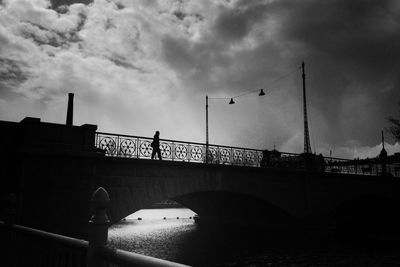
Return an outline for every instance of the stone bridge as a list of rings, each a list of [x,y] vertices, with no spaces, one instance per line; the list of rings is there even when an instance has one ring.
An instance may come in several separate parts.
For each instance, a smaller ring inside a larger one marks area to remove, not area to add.
[[[315,229],[331,229],[337,227],[363,228],[369,231],[376,229],[396,229],[399,222],[400,200],[400,185],[398,178],[377,176],[335,173],[277,168],[268,168],[214,164],[202,164],[191,162],[160,161],[136,158],[107,157],[95,147],[95,132],[97,127],[93,125],[71,126],[43,123],[38,119],[27,118],[20,123],[2,122],[2,145],[4,149],[1,158],[2,201],[12,191],[17,197],[18,223],[54,232],[72,235],[85,235],[89,213],[90,192],[101,185],[108,191],[111,199],[109,214],[111,223],[115,223],[130,214],[140,209],[149,207],[154,203],[167,199],[172,199],[191,209],[199,215],[202,222],[220,222],[233,221],[241,223],[261,223],[274,227],[285,227]]]

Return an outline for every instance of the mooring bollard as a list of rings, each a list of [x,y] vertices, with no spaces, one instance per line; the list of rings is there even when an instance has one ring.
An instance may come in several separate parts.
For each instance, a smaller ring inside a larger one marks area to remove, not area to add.
[[[106,246],[108,241],[108,227],[110,222],[106,213],[107,208],[109,204],[110,200],[109,196],[107,192],[103,187],[100,187],[93,193],[91,201],[92,211],[92,216],[89,222],[88,238],[89,244],[89,248],[87,258],[87,267],[101,267],[106,266],[104,262],[96,256],[96,250],[97,248]]]

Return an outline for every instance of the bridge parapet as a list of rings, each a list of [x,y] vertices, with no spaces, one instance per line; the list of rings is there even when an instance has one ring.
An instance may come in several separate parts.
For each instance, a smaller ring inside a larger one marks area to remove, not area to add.
[[[359,159],[347,160],[335,158],[325,158],[326,166],[325,171],[328,172],[340,173],[353,174],[365,175],[380,176],[387,176],[400,177],[400,160],[387,162],[383,163],[381,159],[377,158],[369,159]]]
[[[96,147],[105,151],[106,156],[134,158],[147,159],[151,159],[152,150],[151,143],[153,138],[145,137],[124,135],[96,132]],[[243,166],[248,166],[259,167],[262,159],[262,150],[234,147],[215,145],[208,145],[208,163],[217,164]],[[202,163],[206,163],[206,144],[201,143],[181,141],[164,139],[160,139],[160,149],[163,160]]]
[[[337,173],[367,175],[388,175],[400,177],[400,163],[392,162],[386,165],[386,170],[382,170],[382,163],[379,159],[375,160],[355,160],[318,156],[314,154],[302,154],[292,153],[245,148],[216,145],[208,145],[208,163],[215,164],[238,166],[264,167],[271,168],[299,170],[308,170]],[[115,157],[147,159],[151,159],[152,149],[151,144],[152,138],[146,137],[97,132],[96,135],[95,146],[104,151],[106,156]],[[190,142],[165,139],[160,139],[160,149],[163,160],[200,163],[206,163],[206,156],[207,146],[203,143]]]

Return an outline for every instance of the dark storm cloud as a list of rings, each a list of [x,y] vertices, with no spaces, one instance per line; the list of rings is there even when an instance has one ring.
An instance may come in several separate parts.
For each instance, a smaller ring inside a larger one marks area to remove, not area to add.
[[[396,2],[392,0],[375,1],[371,0],[357,0],[351,1],[341,0],[329,1],[303,1],[295,4],[289,3],[285,7],[290,19],[284,20],[283,33],[289,40],[299,41],[307,45],[312,52],[319,52],[342,62],[347,65],[355,65],[361,67],[363,71],[379,74],[390,74],[394,71],[393,66],[399,66],[400,51],[398,48],[400,44],[400,22],[399,9],[394,8]]]
[[[282,53],[285,49],[275,40],[258,38],[251,48],[243,47],[247,37],[253,38],[256,34],[263,35],[263,27],[269,25],[270,12],[277,8],[262,1],[247,1],[234,6],[217,6],[217,17],[208,19],[207,30],[199,41],[193,42],[181,37],[171,36],[165,36],[162,41],[164,57],[167,63],[181,74],[182,80],[189,84],[208,88],[213,91],[229,90],[228,94],[235,94],[253,87],[257,87],[280,74],[279,68],[283,65]]]
[[[148,73],[149,72],[142,68],[136,66],[127,59],[123,57],[116,55],[111,56],[113,57],[108,57],[108,59],[116,65],[121,67],[129,69],[133,69],[137,71],[142,74]]]
[[[182,79],[188,83],[195,84],[212,89],[223,88],[228,95],[234,95],[238,92],[257,87],[293,68],[300,65],[301,61],[306,61],[306,69],[309,104],[314,111],[327,122],[328,128],[317,133],[334,146],[344,144],[345,140],[362,144],[372,145],[377,143],[380,130],[385,127],[385,117],[396,112],[396,103],[400,98],[400,6],[398,1],[390,0],[377,1],[371,0],[333,0],[319,1],[315,0],[299,1],[282,0],[269,2],[261,1],[239,1],[232,5],[218,6],[217,16],[209,23],[209,32],[199,41],[193,43],[181,38],[169,36],[163,39],[163,49],[166,61],[182,75]],[[290,98],[301,98],[300,91],[282,91],[291,94]]]
[[[244,14],[225,11],[220,16],[217,20],[215,25],[216,29],[216,36],[229,41],[237,40],[241,40],[245,36],[246,36],[251,26],[246,18]]]
[[[50,1],[53,8],[57,8],[64,5],[69,5],[77,3],[87,4],[86,5],[91,3],[94,1],[92,0],[52,0]]]
[[[49,45],[55,47],[61,47],[59,46],[69,47],[73,43],[77,42],[82,41],[79,35],[79,31],[81,31],[85,24],[87,17],[83,12],[78,12],[80,13],[76,14],[78,19],[75,21],[73,26],[69,25],[65,28],[61,26],[55,27],[45,18],[41,18],[41,14],[37,14],[24,17],[18,27],[15,27],[14,33],[26,39],[30,39],[36,44],[40,46],[43,45]],[[54,17],[58,16],[58,17],[62,14],[67,15],[71,15],[67,7],[65,6],[65,12],[58,12]]]
[[[400,58],[400,24],[399,7],[396,1],[385,0],[381,1],[363,0],[350,1],[340,0],[331,0],[327,1],[303,1],[299,2],[283,1],[280,7],[284,14],[281,33],[285,41],[300,43],[312,65],[310,71],[314,81],[317,108],[326,115],[336,132],[330,138],[345,139],[362,139],[368,143],[376,142],[375,132],[384,127],[385,122],[383,118],[395,108],[394,103],[400,99],[400,86],[398,82]],[[354,102],[355,107],[350,107],[340,110],[340,104],[353,97],[357,99],[366,98],[360,102]],[[348,116],[355,111],[359,111],[359,116]],[[343,124],[345,120],[349,121]]]
[[[265,3],[247,3],[247,5],[243,4],[236,7],[232,9],[227,7],[220,7],[221,11],[219,16],[211,27],[215,28],[215,38],[220,41],[227,42],[231,42],[240,41],[252,30],[253,26],[265,17],[268,13],[266,12],[267,6]]]
[[[208,82],[213,71],[213,66],[222,66],[225,64],[226,58],[223,54],[215,53],[216,48],[212,48],[212,44],[205,43],[193,44],[182,38],[165,37],[162,42],[164,57],[168,64],[172,67],[189,83],[201,83],[198,85]]]
[[[181,11],[175,11],[173,14],[180,20],[184,20],[184,19],[186,16],[186,14]]]
[[[20,32],[21,36],[32,39],[36,44],[40,45],[47,44],[56,47],[61,45],[62,43],[62,39],[60,35],[53,31],[47,29],[37,24],[29,22],[28,22],[21,24],[25,27],[21,27]]]
[[[8,92],[4,92],[4,90],[17,86],[22,83],[26,81],[30,74],[26,71],[24,71],[24,67],[26,67],[25,63],[15,60],[13,60],[5,58],[0,58],[0,88],[1,88],[0,92],[0,96]]]

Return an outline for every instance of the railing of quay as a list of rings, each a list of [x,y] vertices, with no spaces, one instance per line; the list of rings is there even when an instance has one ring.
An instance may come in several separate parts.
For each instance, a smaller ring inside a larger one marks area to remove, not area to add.
[[[5,248],[2,261],[5,265],[3,266],[50,266],[73,266],[82,267],[86,266],[87,258],[88,241],[86,241],[72,238],[47,232],[18,225],[7,225],[3,222],[0,222],[2,237],[2,242],[4,242]]]
[[[73,267],[123,267],[185,267],[186,265],[112,248],[108,246],[108,230],[109,222],[106,212],[110,199],[106,190],[100,187],[93,193],[91,202],[92,206],[93,214],[89,222],[89,241],[69,237],[14,224],[15,220],[15,197],[10,197],[11,201],[7,202],[9,206],[5,208],[5,222],[0,221],[0,235],[2,244],[1,255],[0,253],[2,263],[7,266]]]

